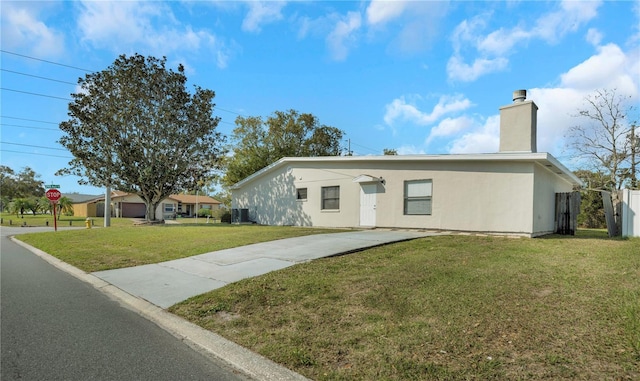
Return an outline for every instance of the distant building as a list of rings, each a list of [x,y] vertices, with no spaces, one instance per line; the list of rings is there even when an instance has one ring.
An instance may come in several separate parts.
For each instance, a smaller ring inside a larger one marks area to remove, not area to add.
[[[171,219],[178,216],[187,217],[194,217],[199,209],[209,209],[213,210],[221,208],[222,203],[206,195],[190,195],[180,194],[178,195],[171,195],[161,202],[156,210],[156,218],[161,219]],[[143,200],[136,194],[118,191],[111,191],[111,217],[136,218],[145,218],[146,214],[146,207]],[[105,196],[91,196],[92,198],[74,200],[74,215],[82,217],[103,217]]]

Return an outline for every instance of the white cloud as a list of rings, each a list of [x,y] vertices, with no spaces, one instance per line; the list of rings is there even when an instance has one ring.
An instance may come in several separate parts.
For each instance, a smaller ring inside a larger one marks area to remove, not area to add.
[[[550,152],[555,155],[561,154],[564,148],[564,138],[569,128],[578,122],[574,117],[585,96],[589,95],[589,91],[582,91],[571,88],[559,87],[554,88],[534,88],[528,90],[528,98],[534,101],[539,108],[537,115],[537,150],[540,152]]]
[[[399,17],[403,12],[409,2],[406,1],[372,0],[366,10],[367,21],[369,25],[384,24],[395,18]]]
[[[511,29],[506,29],[502,28],[491,33],[479,41],[478,46],[479,51],[485,54],[491,54],[501,56],[509,53],[513,48],[517,44],[521,41],[525,41],[531,37],[530,33],[518,27]]]
[[[549,42],[554,43],[568,33],[576,31],[580,26],[597,16],[597,8],[603,3],[600,1],[584,1],[564,0],[561,4],[560,9],[542,16],[537,21],[535,26],[532,30],[532,34]]]
[[[495,115],[488,118],[484,124],[478,129],[476,131],[470,132],[451,142],[449,152],[453,154],[470,153],[490,153],[497,152],[499,148],[499,115]]]
[[[476,16],[469,20],[464,20],[457,25],[452,36],[452,44],[454,52],[448,63],[447,72],[450,79],[465,81],[473,81],[482,76],[492,72],[505,70],[508,65],[508,57],[518,45],[524,44],[533,39],[541,39],[549,43],[556,43],[569,32],[575,32],[580,27],[597,16],[597,10],[601,3],[600,1],[575,1],[567,0],[562,2],[558,8],[539,17],[533,26],[529,29],[522,25],[516,25],[512,27],[502,27],[483,36],[484,30],[492,14],[488,13]],[[477,57],[472,59],[465,59],[463,52],[466,48],[477,51]],[[589,37],[594,42],[599,38],[597,34],[592,32]],[[473,60],[473,64],[465,63]]]
[[[327,37],[327,43],[333,59],[338,60],[343,60],[347,57],[349,50],[356,42],[356,38],[353,34],[360,29],[362,22],[360,13],[356,12],[349,12],[343,17],[339,18],[330,34]]]
[[[474,17],[469,20],[464,20],[457,25],[452,34],[452,43],[454,51],[457,55],[466,45],[477,45],[480,40],[481,42],[480,31],[486,27],[486,21],[492,16],[489,14],[482,14]]]
[[[470,65],[462,61],[462,58],[458,56],[452,56],[447,63],[447,73],[449,78],[469,82],[473,81],[480,77],[489,73],[504,70],[507,66],[509,61],[506,58],[500,57],[492,59],[478,58]]]
[[[6,49],[17,49],[41,57],[59,57],[64,51],[64,34],[54,28],[48,26],[42,21],[38,19],[37,8],[30,6],[20,7],[28,3],[8,2],[3,2],[1,15],[2,25],[1,31],[2,35],[2,46]]]
[[[443,120],[436,126],[431,129],[430,133],[425,142],[426,145],[429,145],[435,138],[440,137],[445,137],[450,136],[456,134],[461,131],[466,130],[473,126],[476,123],[473,119],[467,116],[463,116],[456,118],[447,118]]]
[[[586,41],[595,46],[598,46],[601,42],[603,37],[601,33],[596,29],[594,28],[590,28],[587,32],[586,38],[585,36]]]
[[[189,25],[182,26],[175,17],[171,9],[165,4],[157,2],[139,2],[117,1],[107,2],[86,1],[79,3],[78,26],[82,35],[83,42],[88,43],[96,47],[108,49],[119,54],[142,50],[144,55],[148,53],[161,56],[173,52],[194,52],[205,49],[212,51],[218,67],[223,68],[227,66],[229,57],[232,53],[225,46],[215,35],[205,30],[195,30]]]
[[[286,5],[286,1],[249,1],[245,4],[249,7],[249,11],[242,24],[242,29],[246,31],[255,32],[260,32],[262,25],[275,22],[281,20],[283,17],[281,12],[282,8]]]
[[[598,48],[598,54],[592,56],[583,62],[572,68],[566,73],[561,76],[561,82],[563,87],[586,91],[591,91],[600,88],[617,88],[621,93],[632,95],[637,95],[639,83],[638,72],[634,72],[634,65],[637,69],[639,59],[637,56],[625,54],[616,44],[609,44]]]
[[[336,13],[330,13],[320,17],[312,18],[305,16],[298,16],[292,17],[298,29],[298,38],[302,39],[308,36],[325,36],[328,51],[334,60],[345,60],[351,50],[359,44],[362,38],[366,38],[366,42],[373,42],[376,38],[376,32],[385,37],[392,33],[388,48],[388,54],[419,52],[430,46],[439,37],[438,30],[444,14],[448,8],[446,2],[389,0],[374,0],[362,11],[349,11],[344,14]],[[392,32],[383,27],[394,23]]]
[[[385,106],[386,110],[384,121],[389,125],[393,125],[396,121],[401,120],[420,125],[426,125],[434,122],[445,115],[450,113],[462,111],[470,107],[472,104],[469,100],[460,95],[453,96],[442,96],[431,112],[427,113],[420,111],[414,104],[408,103],[405,96],[395,99],[390,103]]]
[[[419,148],[413,145],[404,145],[402,146],[397,148],[397,151],[398,155],[410,155],[425,154],[425,153],[424,149]]]

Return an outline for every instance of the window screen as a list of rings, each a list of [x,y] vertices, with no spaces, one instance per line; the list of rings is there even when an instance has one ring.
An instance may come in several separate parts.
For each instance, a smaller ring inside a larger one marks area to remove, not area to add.
[[[329,187],[322,187],[322,194],[321,209],[326,210],[335,210],[339,209],[339,190],[340,190],[339,186],[333,186]]]
[[[298,188],[297,191],[297,200],[306,200],[307,198],[307,188]]]
[[[405,215],[430,215],[432,210],[432,180],[413,180],[411,181],[405,181],[404,212]]]

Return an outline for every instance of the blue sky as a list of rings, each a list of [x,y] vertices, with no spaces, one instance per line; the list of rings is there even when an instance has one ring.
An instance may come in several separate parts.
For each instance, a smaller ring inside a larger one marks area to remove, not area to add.
[[[384,148],[396,149],[400,154],[479,153],[498,151],[499,107],[510,104],[513,90],[524,89],[538,106],[538,151],[551,153],[571,168],[577,167],[564,147],[566,130],[580,121],[574,117],[586,97],[596,89],[613,88],[640,104],[640,1],[575,1],[323,1],[164,1],[55,1],[1,1],[1,163],[17,170],[30,165],[46,183],[60,184],[62,192],[101,193],[101,189],[79,185],[74,177],[57,177],[53,174],[68,163],[71,155],[56,142],[62,136],[56,125],[66,119],[69,94],[75,92],[77,80],[87,72],[106,69],[120,54],[166,55],[170,68],[183,63],[190,83],[216,91],[216,115],[222,118],[218,131],[230,135],[236,116],[267,116],[275,111],[292,109],[317,115],[321,123],[343,129],[355,155],[381,154]]]

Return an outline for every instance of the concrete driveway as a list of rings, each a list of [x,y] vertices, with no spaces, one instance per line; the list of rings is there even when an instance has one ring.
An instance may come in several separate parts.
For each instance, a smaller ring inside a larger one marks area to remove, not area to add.
[[[133,295],[146,300],[162,308],[166,308],[189,298],[224,286],[242,279],[253,277],[315,259],[343,254],[390,243],[443,234],[438,232],[417,231],[381,230],[371,230],[314,235],[273,241],[207,253],[186,258],[154,264],[121,269],[94,272],[93,275]]]

